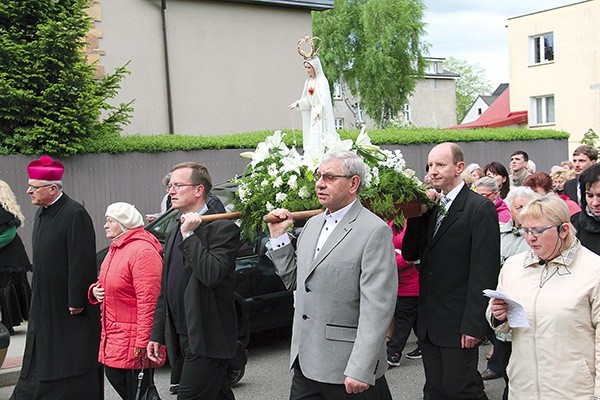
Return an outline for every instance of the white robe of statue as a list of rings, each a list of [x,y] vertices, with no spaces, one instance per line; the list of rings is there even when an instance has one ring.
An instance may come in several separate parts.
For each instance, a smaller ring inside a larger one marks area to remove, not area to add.
[[[320,61],[318,56],[304,61],[312,66],[314,70],[314,77],[309,77],[305,83],[301,98],[290,106],[290,108],[298,107],[302,115],[303,137],[303,144],[304,154],[314,158],[320,158],[324,152],[324,144],[329,138],[337,136],[335,129],[334,117],[329,84],[324,74]]]

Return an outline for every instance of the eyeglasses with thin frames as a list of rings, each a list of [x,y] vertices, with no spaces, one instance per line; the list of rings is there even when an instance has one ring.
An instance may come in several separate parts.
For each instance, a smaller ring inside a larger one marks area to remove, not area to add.
[[[344,178],[348,179],[352,178],[352,176],[342,175],[326,174],[328,173],[323,174],[319,172],[314,172],[314,176],[317,181],[321,179],[326,183],[331,183],[335,182],[338,178]]]
[[[37,186],[33,185],[28,185],[28,191],[31,190],[33,192],[35,192],[40,189],[44,187],[52,186],[54,184],[44,184],[46,185],[41,185]]]
[[[173,189],[177,192],[182,188],[185,187],[193,186],[197,186],[200,184],[190,184],[176,183],[174,184],[170,184],[166,185],[166,191],[169,192]]]
[[[552,228],[556,228],[562,225],[551,225],[546,227],[540,228],[522,228],[524,227],[519,228],[519,233],[524,236],[527,237],[530,233],[533,237],[538,238],[542,236],[544,232]]]

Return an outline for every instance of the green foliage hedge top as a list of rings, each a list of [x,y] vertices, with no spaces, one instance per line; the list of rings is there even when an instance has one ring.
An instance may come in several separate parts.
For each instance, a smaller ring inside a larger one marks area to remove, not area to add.
[[[102,153],[153,152],[176,151],[222,149],[253,149],[268,136],[272,134],[272,131],[255,132],[218,136],[161,135],[155,136],[130,136],[120,137],[115,135],[108,137],[87,142],[84,147],[86,153]],[[569,133],[551,130],[532,130],[512,128],[502,128],[470,130],[448,130],[424,128],[415,128],[407,129],[389,128],[369,131],[369,135],[373,143],[379,145],[408,145],[428,143],[439,143],[447,141],[460,142],[483,141],[505,141],[555,139],[568,139]],[[284,140],[287,146],[302,146],[302,131],[284,130],[286,134]],[[339,132],[342,139],[350,138],[355,139],[359,132],[355,130],[343,130]]]

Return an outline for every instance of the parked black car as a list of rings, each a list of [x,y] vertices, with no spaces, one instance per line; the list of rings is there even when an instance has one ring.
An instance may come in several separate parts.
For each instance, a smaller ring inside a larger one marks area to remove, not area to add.
[[[253,243],[244,243],[240,249],[236,262],[235,286],[236,290],[236,308],[238,319],[238,339],[242,352],[248,344],[250,335],[273,328],[288,326],[292,325],[293,315],[293,293],[287,290],[277,274],[271,261],[266,255],[268,236],[264,234],[259,234]],[[144,227],[153,234],[164,245],[167,233],[177,225],[177,210],[171,209]],[[227,209],[231,208],[231,202],[235,187],[228,183],[214,186],[212,192],[219,197]],[[108,246],[97,252],[97,267],[99,268],[108,250]],[[243,372],[236,368],[238,375],[234,377],[233,370],[230,379],[234,385],[243,376]]]

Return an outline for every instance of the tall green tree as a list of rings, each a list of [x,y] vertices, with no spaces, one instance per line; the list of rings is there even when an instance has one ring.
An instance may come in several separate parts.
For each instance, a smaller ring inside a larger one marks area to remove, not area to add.
[[[471,107],[479,95],[490,95],[492,91],[492,87],[490,81],[486,78],[484,69],[477,64],[471,64],[466,61],[452,57],[445,59],[444,66],[445,70],[461,75],[456,82],[456,100],[457,104],[456,108],[457,120],[460,123],[464,118]]]
[[[360,97],[361,106],[381,127],[385,127],[400,114],[415,86],[417,77],[422,77],[426,63],[424,56],[426,47],[421,38],[425,34],[423,21],[424,5],[421,0],[336,0],[334,9],[321,12],[313,12],[313,34],[323,39],[320,55],[326,75],[331,83],[340,80],[345,82],[353,95]]]
[[[94,78],[94,66],[87,63],[84,38],[90,27],[91,21],[85,10],[89,5],[88,0],[1,0],[0,8],[0,152],[7,153],[38,154],[45,153],[60,155],[73,154],[81,151],[87,139],[119,132],[122,124],[127,122],[131,113],[130,103],[111,106],[107,101],[116,95],[120,81],[127,72],[124,67],[99,79]]]

